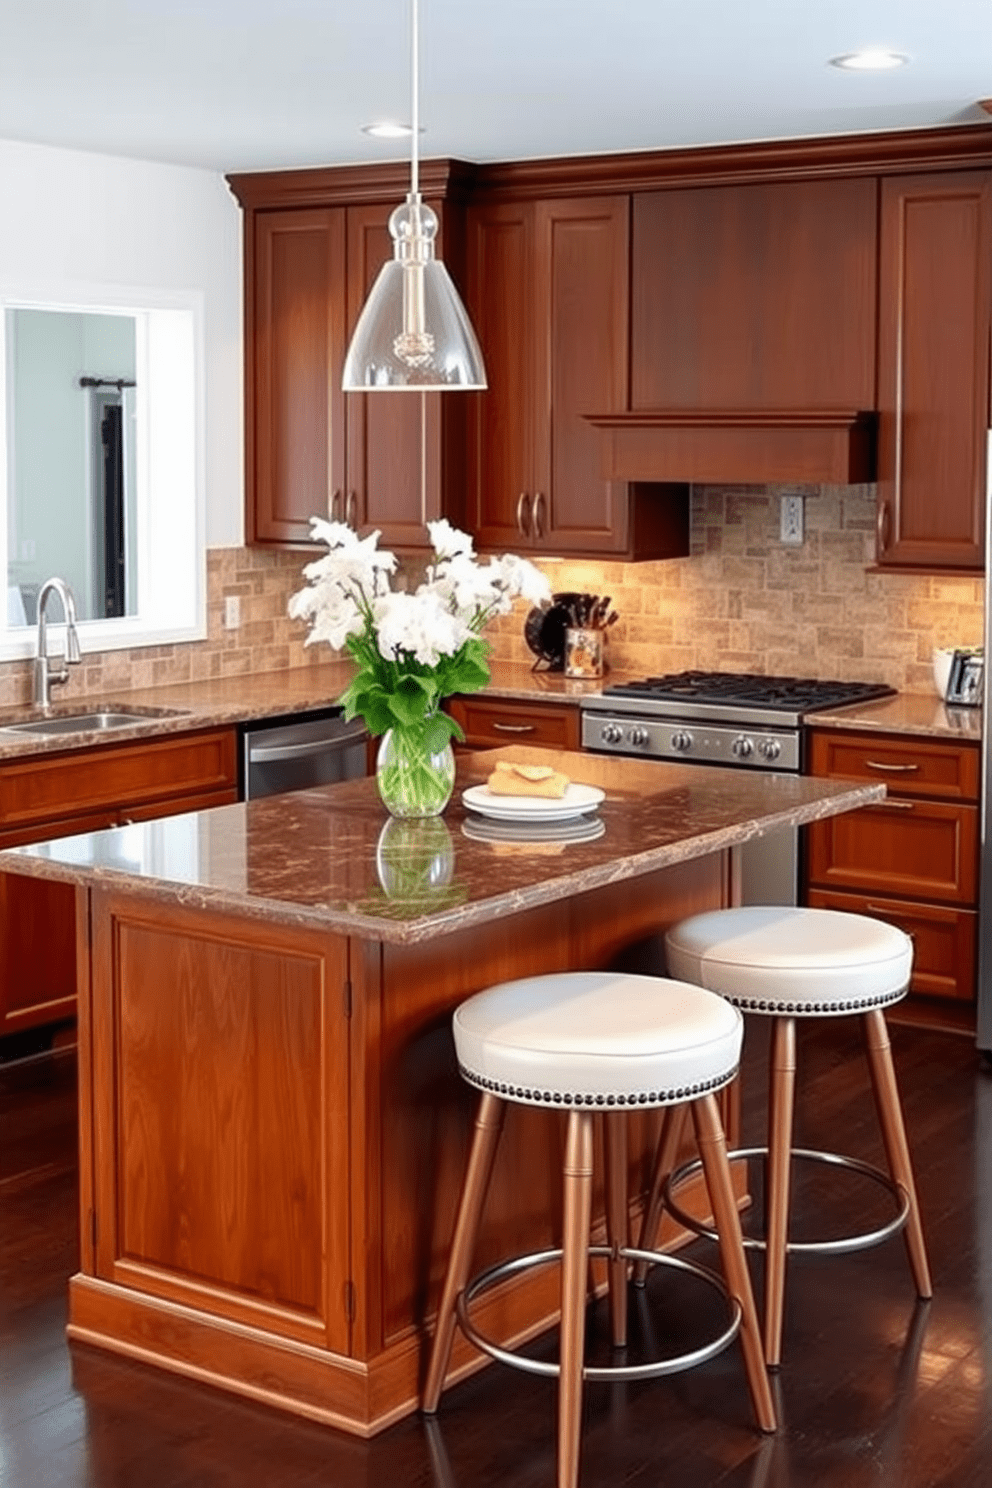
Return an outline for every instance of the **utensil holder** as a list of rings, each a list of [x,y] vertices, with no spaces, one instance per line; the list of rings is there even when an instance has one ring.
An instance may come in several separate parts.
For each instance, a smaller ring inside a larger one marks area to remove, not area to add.
[[[604,663],[603,630],[599,628],[577,627],[567,627],[565,633],[565,677],[584,679],[595,679],[604,676]]]

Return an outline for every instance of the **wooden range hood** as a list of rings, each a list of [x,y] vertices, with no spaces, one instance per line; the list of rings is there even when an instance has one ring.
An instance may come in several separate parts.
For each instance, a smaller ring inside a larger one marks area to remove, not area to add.
[[[842,484],[871,482],[875,476],[876,414],[845,410],[650,410],[585,416],[601,433],[602,474],[610,479],[647,482],[676,482],[738,484]]]

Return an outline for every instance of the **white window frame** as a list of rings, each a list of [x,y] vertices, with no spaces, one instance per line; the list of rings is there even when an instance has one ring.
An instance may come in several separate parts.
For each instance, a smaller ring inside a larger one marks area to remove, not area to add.
[[[0,284],[0,570],[5,594],[8,563],[9,450],[6,430],[9,370],[5,342],[6,310],[19,308],[99,314],[129,314],[136,318],[138,404],[137,565],[138,613],[118,618],[81,620],[78,627],[83,654],[199,640],[206,637],[205,367],[204,298],[201,292],[98,285],[60,286],[57,295],[41,286]],[[6,605],[0,605],[0,662],[34,655],[36,626],[9,626]],[[190,388],[177,370],[187,367],[193,379]],[[51,619],[58,625],[62,615],[53,612]]]

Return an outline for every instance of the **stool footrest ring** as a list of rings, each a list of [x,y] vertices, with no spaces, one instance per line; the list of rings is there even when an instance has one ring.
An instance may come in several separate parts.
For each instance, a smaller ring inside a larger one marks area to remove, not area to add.
[[[852,1171],[871,1180],[887,1190],[897,1204],[897,1212],[891,1220],[872,1230],[821,1241],[788,1241],[786,1249],[789,1254],[838,1254],[854,1252],[880,1244],[904,1228],[910,1213],[910,1199],[908,1193],[877,1167],[855,1158],[834,1153],[793,1147],[790,1154],[792,1159],[815,1162]],[[712,1241],[718,1240],[717,1233],[681,1207],[674,1196],[676,1189],[688,1178],[701,1170],[701,1162],[697,1159],[684,1164],[671,1173],[664,1187],[664,1204],[676,1220],[693,1233]],[[727,1159],[731,1162],[759,1158],[767,1163],[768,1147],[756,1147],[729,1151]],[[745,1235],[743,1241],[745,1249],[766,1250],[766,1240]]]
[[[630,1381],[677,1373],[708,1361],[726,1348],[739,1332],[742,1315],[741,1303],[730,1296],[722,1279],[706,1267],[664,1253],[627,1247],[589,1246],[589,1257],[613,1258],[616,1253],[628,1260],[660,1264],[692,1275],[718,1291],[726,1300],[731,1316],[726,1328],[717,1338],[692,1351],[639,1365],[583,1366],[583,1379],[591,1381]],[[532,1359],[500,1346],[480,1333],[469,1317],[469,1304],[506,1278],[535,1266],[561,1262],[562,1249],[551,1249],[517,1257],[489,1268],[472,1279],[458,1296],[456,1306],[458,1321],[463,1333],[480,1351],[505,1364],[533,1374],[558,1377],[561,1369],[557,1363]]]

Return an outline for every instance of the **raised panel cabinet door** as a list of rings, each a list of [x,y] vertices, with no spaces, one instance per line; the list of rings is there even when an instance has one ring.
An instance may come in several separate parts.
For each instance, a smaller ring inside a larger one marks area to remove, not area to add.
[[[532,203],[506,203],[470,209],[468,221],[468,307],[485,360],[488,383],[487,391],[462,395],[469,399],[467,446],[467,505],[470,526],[480,547],[508,548],[532,547],[534,482],[533,433],[535,389],[534,385],[533,238],[534,209]]]
[[[975,905],[978,870],[978,812],[975,806],[892,797],[881,803],[815,823],[808,830],[809,877],[811,886],[875,893],[913,900]]]
[[[255,213],[251,325],[246,339],[247,375],[251,383],[248,418],[250,481],[247,528],[250,541],[294,544],[310,540],[310,517],[344,517],[345,481],[345,405],[340,383],[345,347],[345,217],[343,208],[262,212]]]
[[[632,237],[631,408],[676,410],[865,409],[874,408],[877,210],[877,184],[871,177],[734,184],[635,193]]]
[[[383,546],[424,548],[428,541],[424,524],[442,515],[441,484],[441,395],[437,393],[351,393],[346,395],[348,440],[344,517],[352,526],[380,529]],[[373,205],[347,209],[348,303],[348,332],[349,338],[382,265],[392,258],[392,241],[387,224],[395,205]]]
[[[92,984],[87,993],[93,1072],[93,1109],[80,1111],[93,1153],[94,1273],[121,1290],[117,1296],[151,1297],[242,1326],[246,1339],[272,1337],[347,1354],[350,1340],[346,1284],[348,1273],[348,1041],[343,990],[347,974],[347,943],[339,937],[182,909],[175,905],[100,894],[92,900]],[[165,1329],[175,1326],[167,1305],[157,1312]]]
[[[989,402],[989,349],[992,296],[992,173],[978,170],[883,179],[881,190],[879,354],[878,561],[883,565],[980,570],[984,567],[984,520],[987,418]]]
[[[622,551],[627,545],[627,484],[605,479],[601,473],[601,434],[583,415],[624,410],[627,406],[628,376],[629,196],[539,201],[535,208],[535,284],[537,296],[534,319],[535,371],[533,412],[535,419],[535,459],[533,523],[535,544],[551,552],[581,551],[587,553]]]

